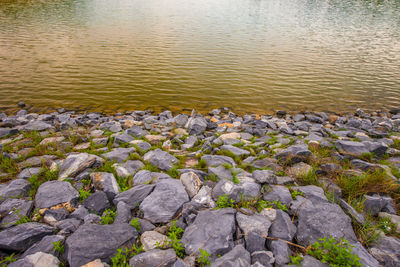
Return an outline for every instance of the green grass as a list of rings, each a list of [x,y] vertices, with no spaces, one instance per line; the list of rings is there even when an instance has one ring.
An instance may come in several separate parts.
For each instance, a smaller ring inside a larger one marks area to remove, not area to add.
[[[130,223],[130,225],[136,229],[139,234],[141,230],[141,226],[139,221],[138,218],[133,218]]]
[[[184,230],[176,225],[176,221],[172,221],[170,226],[168,230],[168,237],[174,250],[175,250],[176,255],[180,258],[183,258],[185,254],[185,249],[182,242],[181,243],[181,238],[184,232]]]
[[[57,180],[58,178],[58,174],[59,174],[58,170],[53,171],[46,167],[43,167],[39,173],[39,174],[31,176],[31,177],[27,179],[30,183],[31,184],[31,188],[29,192],[29,196],[33,198],[35,197],[37,191],[41,184],[48,181]]]
[[[85,199],[91,195],[91,192],[84,190],[86,189],[80,188],[78,192],[79,192],[79,201],[83,202]]]
[[[111,224],[113,223],[116,216],[116,212],[110,209],[107,209],[103,214],[103,216],[101,218],[101,224],[104,225]]]
[[[18,167],[17,163],[14,159],[6,157],[4,157],[1,153],[0,156],[0,168],[2,171],[7,173],[11,175],[11,176],[15,176],[20,172],[20,168]]]
[[[114,267],[129,267],[129,260],[136,255],[144,251],[142,246],[137,247],[136,245],[132,245],[130,248],[126,247],[118,249],[117,248],[117,252],[111,259],[111,266]]]
[[[298,176],[298,181],[303,185],[319,185],[318,178],[316,174],[316,169],[314,168],[307,173],[299,177]]]

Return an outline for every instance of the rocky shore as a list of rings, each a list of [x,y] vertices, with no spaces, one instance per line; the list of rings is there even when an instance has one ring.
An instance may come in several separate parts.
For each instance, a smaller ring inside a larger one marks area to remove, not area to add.
[[[400,111],[366,113],[359,109],[353,114],[341,115],[311,112],[291,115],[281,111],[272,116],[251,114],[239,116],[226,109],[216,109],[207,114],[172,114],[169,110],[156,115],[146,110],[120,114],[78,113],[62,110],[48,114],[35,114],[23,109],[15,114],[0,114],[0,266],[72,266],[175,266],[258,266],[400,266]]]

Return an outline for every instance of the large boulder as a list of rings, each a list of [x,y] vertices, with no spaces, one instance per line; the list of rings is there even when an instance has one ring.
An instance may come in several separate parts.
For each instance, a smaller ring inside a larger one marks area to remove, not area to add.
[[[152,193],[145,198],[140,205],[140,209],[144,214],[144,218],[149,220],[153,223],[166,223],[170,221],[175,215],[185,202],[189,201],[188,195],[183,185],[179,180],[171,179],[163,179],[157,183]]]
[[[157,150],[150,151],[145,154],[143,158],[145,162],[146,161],[157,167],[162,170],[167,171],[171,169],[172,169],[174,164],[178,163],[178,160],[167,152],[160,149],[155,149]]]
[[[229,208],[224,209],[200,211],[197,216],[194,222],[186,228],[181,240],[185,248],[186,254],[191,255],[199,255],[200,253],[199,249],[205,250],[212,256],[222,255],[230,251],[234,247],[233,236],[236,230],[235,217],[236,210]]]
[[[44,183],[39,187],[35,197],[36,207],[40,209],[45,208],[49,208],[59,204],[70,202],[74,202],[78,200],[79,194],[77,190],[73,188],[69,182],[61,181],[49,181]]]
[[[6,229],[0,232],[0,249],[10,250],[17,251],[23,251],[25,250],[38,241],[40,241],[44,236],[53,234],[55,229],[45,224],[33,222],[25,223]]]
[[[91,167],[96,161],[96,157],[97,156],[86,153],[79,153],[81,154],[76,154],[70,155],[64,160],[60,166],[59,175],[59,179],[61,180],[69,177],[73,177],[81,172],[86,169]]]
[[[103,225],[89,224],[82,225],[70,236],[66,239],[65,246],[65,255],[70,266],[73,267],[79,267],[96,259],[100,259],[103,261],[108,261],[116,253],[116,249],[129,244],[134,243],[138,235],[136,229],[128,224],[122,224]]]

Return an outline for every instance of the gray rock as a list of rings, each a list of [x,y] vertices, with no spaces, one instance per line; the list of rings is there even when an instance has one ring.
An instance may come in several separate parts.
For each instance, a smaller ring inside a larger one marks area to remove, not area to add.
[[[232,250],[221,257],[216,259],[211,265],[211,267],[223,267],[227,266],[234,267],[247,267],[249,266],[251,261],[250,254],[243,246],[244,245],[236,245]]]
[[[340,199],[338,204],[342,207],[342,209],[359,223],[361,224],[365,224],[366,220],[365,216],[363,214],[359,213],[350,205],[344,200],[342,199]]]
[[[179,114],[173,118],[174,121],[177,126],[180,127],[185,126],[188,120],[188,116],[184,114]]]
[[[104,130],[108,130],[115,133],[119,132],[123,129],[122,128],[119,122],[113,121],[109,122],[105,122],[100,125],[100,129]]]
[[[134,175],[137,171],[141,169],[145,166],[141,161],[137,160],[129,160],[124,163],[120,165],[121,164],[116,165],[115,169],[119,177],[123,178],[127,178]]]
[[[210,175],[214,175],[218,178],[221,179],[232,180],[233,178],[232,171],[229,169],[228,169],[221,165],[220,165],[216,167],[208,167],[208,171]]]
[[[9,198],[4,201],[0,206],[0,216],[1,228],[7,228],[15,225],[20,219],[25,217],[26,215],[28,218],[33,208],[33,203],[34,202],[20,199],[15,199]]]
[[[101,191],[96,191],[96,192],[92,194],[84,200],[83,205],[84,203],[84,207],[91,211],[93,211],[97,213],[102,214],[105,210],[110,208],[110,203],[105,192]]]
[[[23,197],[27,196],[31,186],[29,182],[23,179],[15,179],[10,182],[7,186],[0,187],[0,203],[4,201],[5,199],[10,198]]]
[[[76,154],[70,155],[64,160],[60,166],[59,175],[59,179],[61,180],[69,177],[73,177],[81,172],[86,169],[91,167],[96,161],[96,159],[95,155],[93,155],[86,153],[79,153],[81,154]]]
[[[41,168],[35,167],[32,168],[26,168],[20,172],[17,176],[17,178],[22,179],[27,179],[34,175],[40,174]]]
[[[27,131],[42,131],[47,130],[55,127],[43,121],[32,121],[21,127],[22,130]]]
[[[100,224],[101,220],[101,217],[99,215],[93,214],[89,214],[84,217],[84,224]]]
[[[279,266],[284,265],[290,262],[291,261],[289,257],[291,254],[290,250],[287,243],[283,241],[278,240],[276,241],[274,240],[270,242],[269,247],[271,251],[272,251],[275,258],[275,265]]]
[[[187,122],[186,126],[188,129],[190,134],[193,135],[199,135],[203,133],[206,130],[207,126],[207,121],[202,117],[198,117],[194,118],[189,118],[188,122]]]
[[[164,151],[160,149],[155,149],[157,150],[150,151],[145,154],[143,158],[146,161],[157,167],[162,170],[168,171],[172,168],[174,164],[178,163],[178,161],[175,157]]]
[[[35,199],[36,207],[40,209],[45,208],[49,208],[59,204],[64,203],[71,202],[72,205],[78,200],[79,194],[77,190],[75,190],[69,182],[59,181],[49,181],[40,185],[36,194]]]
[[[308,255],[305,255],[301,263],[301,267],[329,267],[329,264],[327,264],[323,263],[316,259]]]
[[[79,267],[98,258],[103,261],[107,261],[116,253],[116,249],[134,242],[138,235],[136,230],[128,224],[97,225],[97,224],[86,224],[81,226],[81,227],[66,239],[65,246],[65,255],[70,266],[73,267]]]
[[[260,251],[265,250],[265,245],[266,241],[264,237],[258,234],[253,232],[249,232],[245,237],[246,250],[251,253],[256,251]]]
[[[24,251],[32,245],[43,238],[44,236],[54,234],[54,228],[44,224],[33,222],[28,223],[24,223],[7,229],[0,232],[0,249],[19,251]]]
[[[353,157],[352,156],[356,157],[369,152],[369,151],[365,145],[365,144],[359,142],[349,141],[339,140],[335,142],[335,145],[338,150],[340,153],[349,156]]]
[[[144,218],[149,220],[153,223],[165,223],[170,221],[175,215],[185,202],[189,202],[189,198],[183,185],[179,180],[169,179],[163,179],[157,183],[152,193],[145,198],[140,205],[140,209],[144,214]]]
[[[7,137],[5,136],[17,134],[19,131],[18,129],[14,128],[7,128],[1,127],[0,130],[0,138]]]
[[[104,154],[102,154],[102,157],[108,160],[117,162],[121,163],[127,160],[128,159],[130,154],[134,152],[135,152],[135,148],[131,147],[129,148],[116,148],[109,152]]]
[[[39,241],[26,250],[21,256],[21,258],[23,258],[29,255],[34,254],[38,252],[41,252],[55,255],[56,253],[54,250],[54,244],[55,242],[64,241],[65,237],[60,235],[49,235],[44,237]]]
[[[231,145],[224,145],[219,148],[224,151],[228,151],[236,155],[237,156],[250,155],[250,152],[247,150],[242,149]]]
[[[44,267],[42,266],[49,267],[59,267],[60,263],[59,259],[53,255],[41,252],[37,252],[17,261],[12,263],[7,266],[12,267]]]
[[[190,265],[189,265],[182,260],[180,259],[178,259],[174,264],[172,267],[190,267]]]
[[[210,208],[214,208],[216,207],[216,203],[215,202],[212,198],[212,190],[211,188],[207,186],[203,186],[199,191],[197,195],[192,198],[192,202],[193,202],[197,203],[205,207]]]
[[[363,171],[373,171],[377,169],[378,167],[377,165],[373,164],[370,163],[359,159],[354,159],[350,161],[351,164],[354,168],[359,169]]]
[[[197,174],[193,172],[188,172],[181,174],[180,179],[180,180],[185,188],[190,198],[192,198],[197,194],[201,187],[203,183]]]
[[[126,203],[121,201],[117,205],[116,216],[114,220],[114,223],[130,223],[130,221],[132,217],[131,212],[131,208]]]
[[[185,140],[185,144],[182,144],[181,147],[182,149],[186,150],[191,148],[194,147],[194,146],[198,140],[199,139],[195,136],[188,136]]]
[[[90,213],[88,211],[84,206],[80,205],[79,206],[75,211],[71,213],[69,217],[72,218],[81,219],[79,220],[84,220],[84,217]]]
[[[261,187],[260,184],[254,182],[253,178],[241,177],[239,179],[239,184],[233,183],[232,181],[224,180],[219,181],[215,186],[212,193],[213,198],[216,202],[219,198],[219,196],[226,195],[231,199],[235,200],[237,202],[241,200],[252,199],[256,198],[260,195],[260,191]]]
[[[208,167],[209,166],[216,166],[220,165],[229,164],[234,167],[236,166],[236,165],[233,159],[229,157],[225,156],[213,155],[205,155],[201,157],[201,160],[205,161]]]
[[[125,203],[132,209],[136,208],[153,190],[155,186],[153,185],[140,184],[135,186],[128,190],[120,193],[116,195],[113,201],[116,206],[119,202],[123,202]]]
[[[373,154],[378,156],[380,157],[384,156],[388,149],[389,149],[388,145],[382,142],[376,142],[364,141],[363,144],[365,145],[369,152],[373,153]]]
[[[371,214],[375,216],[377,216],[379,212],[384,211],[382,212],[387,212],[392,214],[396,214],[394,206],[393,198],[382,196],[375,194],[372,196],[367,195],[365,196],[364,205],[364,210]]]
[[[371,254],[378,260],[381,265],[386,266],[400,266],[400,239],[398,238],[393,237],[381,236],[374,243],[371,247],[370,250]]]
[[[90,177],[92,181],[94,186],[97,190],[101,190],[105,192],[106,193],[108,198],[111,200],[120,192],[120,188],[113,174],[112,173],[102,172],[95,172],[90,175]]]
[[[61,221],[55,224],[55,225],[58,230],[60,230],[59,233],[61,235],[68,235],[76,231],[82,223],[82,221],[77,219],[71,218],[69,218]]]
[[[251,256],[251,263],[254,264],[257,262],[263,265],[264,266],[272,266],[273,263],[274,265],[275,259],[272,252],[263,250],[264,251],[257,251],[252,253]]]
[[[279,185],[274,185],[266,187],[263,197],[264,200],[272,202],[276,200],[281,202],[283,204],[287,205],[293,200],[290,192],[287,187]]]
[[[261,215],[255,214],[250,216],[239,212],[236,215],[236,220],[238,224],[238,225],[245,235],[249,234],[251,232],[257,233],[261,236],[266,237],[268,236],[268,232],[270,228],[271,224],[270,220],[266,217]]]
[[[235,222],[235,210],[230,208],[225,209],[211,210],[204,210],[199,212],[194,222],[186,228],[181,240],[185,248],[186,254],[191,255],[200,255],[200,248],[207,251],[211,256],[215,256],[219,254],[224,254],[232,249],[234,245],[233,240],[233,235],[236,229]]]
[[[296,227],[291,220],[288,214],[283,211],[278,209],[276,212],[276,218],[272,224],[271,228],[270,229],[270,236],[278,238],[283,240],[292,241],[296,233]]]
[[[176,254],[174,250],[175,249],[160,250],[162,249],[155,249],[136,255],[130,259],[129,264],[132,267],[147,267],[151,266],[164,267],[169,267],[173,265],[177,258]]]
[[[284,162],[289,164],[293,164],[301,162],[307,162],[312,155],[311,150],[310,152],[307,145],[294,145],[289,147],[278,153],[276,157],[279,161]]]
[[[156,172],[151,172],[146,170],[142,170],[138,172],[137,172],[134,177],[133,176],[132,183],[133,185],[146,184],[154,184],[164,179],[170,179],[172,178],[168,175],[164,173]]]
[[[125,133],[119,133],[121,134],[116,134],[114,137],[114,143],[118,145],[123,144],[128,144],[132,141],[136,139],[129,134]]]
[[[261,184],[265,183],[270,184],[276,184],[277,182],[277,178],[273,171],[269,170],[255,170],[252,174],[253,177],[257,182]]]
[[[141,127],[137,126],[132,126],[132,127],[126,130],[126,133],[130,135],[132,135],[137,138],[140,138],[146,135],[148,135],[148,132],[147,131],[142,129]]]

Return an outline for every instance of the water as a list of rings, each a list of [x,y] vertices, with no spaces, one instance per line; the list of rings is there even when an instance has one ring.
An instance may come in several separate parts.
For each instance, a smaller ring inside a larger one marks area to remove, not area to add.
[[[289,111],[322,110],[345,112],[360,107],[371,110],[385,108],[400,107],[400,1],[336,0],[94,0],[0,0],[0,109],[7,110],[21,100],[42,111],[56,107],[101,111],[116,111],[146,109],[179,111],[188,108],[206,111],[216,107],[231,107],[237,112],[267,113],[278,108]]]

